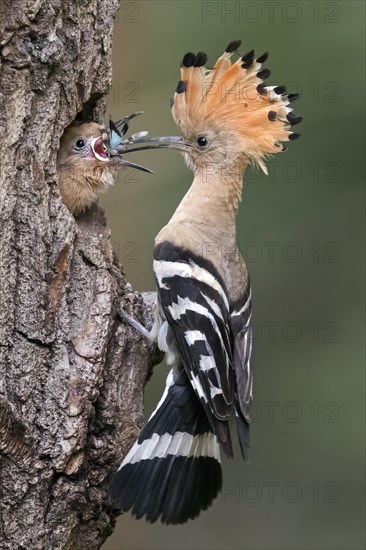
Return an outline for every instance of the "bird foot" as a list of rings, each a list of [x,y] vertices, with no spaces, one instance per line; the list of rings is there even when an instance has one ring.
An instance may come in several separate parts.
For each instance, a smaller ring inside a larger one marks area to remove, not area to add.
[[[145,326],[128,313],[122,308],[118,305],[118,313],[121,318],[121,319],[126,321],[133,327],[143,336],[149,340],[151,340],[151,332],[146,329]]]

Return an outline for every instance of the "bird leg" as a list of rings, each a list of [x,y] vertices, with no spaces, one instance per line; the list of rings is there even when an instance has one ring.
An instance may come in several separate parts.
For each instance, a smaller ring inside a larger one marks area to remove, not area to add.
[[[153,340],[151,332],[153,332],[147,330],[144,325],[137,320],[132,316],[126,312],[123,308],[118,305],[118,313],[121,319],[126,321],[139,332],[139,333],[150,341],[152,341]]]

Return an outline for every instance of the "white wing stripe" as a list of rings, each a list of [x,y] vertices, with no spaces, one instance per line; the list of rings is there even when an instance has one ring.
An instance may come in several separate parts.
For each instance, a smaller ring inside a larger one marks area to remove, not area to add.
[[[203,297],[216,315],[216,316],[220,318],[224,321],[224,318],[221,311],[219,307],[215,301],[211,299],[206,295],[202,292],[201,293],[202,297]]]
[[[202,332],[195,330],[189,330],[184,333],[186,342],[189,346],[193,346],[197,341],[206,341],[206,337],[205,336]]]
[[[216,364],[213,357],[201,355],[200,357],[200,361],[199,365],[202,372],[207,372],[210,370],[215,369],[218,376]]]
[[[177,303],[173,302],[171,306],[168,307],[173,319],[176,320],[186,313],[187,309],[193,311],[206,317],[211,320],[212,324],[217,324],[208,309],[200,304],[194,302],[187,297],[185,298],[178,296],[178,300]]]
[[[188,297],[186,298],[182,298],[178,295],[178,304],[174,303],[168,307],[173,319],[176,320],[186,313],[187,310],[195,311],[196,313],[201,314],[208,318],[210,320],[213,327],[220,340],[221,346],[224,351],[227,358],[229,364],[229,359],[227,353],[226,348],[223,341],[221,333],[213,316],[208,309],[201,305],[191,301]]]
[[[200,381],[198,377],[196,376],[191,372],[190,371],[189,376],[190,380],[193,387],[196,391],[197,394],[199,398],[202,398],[207,404],[207,398]]]
[[[211,381],[209,381],[210,389],[210,394],[211,398],[213,398],[217,395],[223,395],[223,391],[215,386],[216,385],[213,385]]]
[[[251,289],[250,289],[248,297],[246,301],[240,310],[236,310],[232,312],[231,316],[239,316],[245,312],[248,308],[251,302]]]
[[[218,292],[223,300],[228,311],[229,311],[229,301],[223,288],[214,276],[207,270],[200,267],[192,261],[188,264],[183,262],[171,262],[163,260],[154,260],[153,265],[154,272],[158,281],[159,286],[164,289],[168,288],[166,284],[162,282],[163,279],[178,276],[195,279],[210,286]]]

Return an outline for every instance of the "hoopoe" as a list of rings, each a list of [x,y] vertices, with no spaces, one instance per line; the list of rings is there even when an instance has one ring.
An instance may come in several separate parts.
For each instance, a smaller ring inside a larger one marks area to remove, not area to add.
[[[80,214],[95,202],[100,194],[104,192],[114,183],[114,171],[120,167],[130,167],[151,173],[149,169],[124,159],[123,154],[134,140],[146,136],[148,132],[140,132],[127,139],[123,138],[129,127],[129,121],[142,112],[137,112],[122,119],[116,123],[110,121],[109,130],[95,122],[74,122],[66,129],[61,139],[57,160],[57,170],[59,181],[59,188],[62,200],[71,213],[76,216]]]
[[[241,197],[244,171],[251,162],[257,164],[266,172],[263,158],[267,155],[285,150],[281,142],[296,139],[299,135],[291,131],[291,126],[301,121],[288,106],[298,95],[286,93],[285,86],[266,86],[263,81],[271,75],[269,69],[262,69],[261,65],[267,58],[267,53],[255,59],[253,50],[232,63],[231,58],[241,45],[239,40],[230,43],[212,69],[206,69],[207,56],[202,52],[185,54],[181,68],[181,78],[176,89],[172,107],[173,117],[183,137],[155,138],[149,141],[154,147],[157,142],[182,151],[186,162],[194,174],[193,183],[170,220],[156,237],[153,266],[157,287],[157,306],[155,322],[150,334],[136,321],[122,311],[126,319],[144,334],[157,341],[159,348],[166,352],[166,362],[171,367],[163,395],[136,442],[124,459],[111,483],[110,495],[123,512],[131,509],[133,516],[153,522],[160,518],[163,523],[178,524],[195,517],[210,505],[221,489],[220,448],[229,459],[233,454],[228,421],[234,410],[242,456],[247,461],[249,454],[250,405],[252,400],[251,337],[251,290],[247,269],[236,243],[236,214]]]

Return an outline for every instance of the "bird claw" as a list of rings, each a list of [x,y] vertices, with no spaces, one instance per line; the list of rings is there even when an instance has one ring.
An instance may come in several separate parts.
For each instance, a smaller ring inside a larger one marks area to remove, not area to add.
[[[118,305],[117,307],[118,313],[121,319],[126,321],[133,327],[143,336],[149,340],[151,340],[151,336],[150,331],[149,331],[138,321],[132,316],[125,311],[122,307]]]

